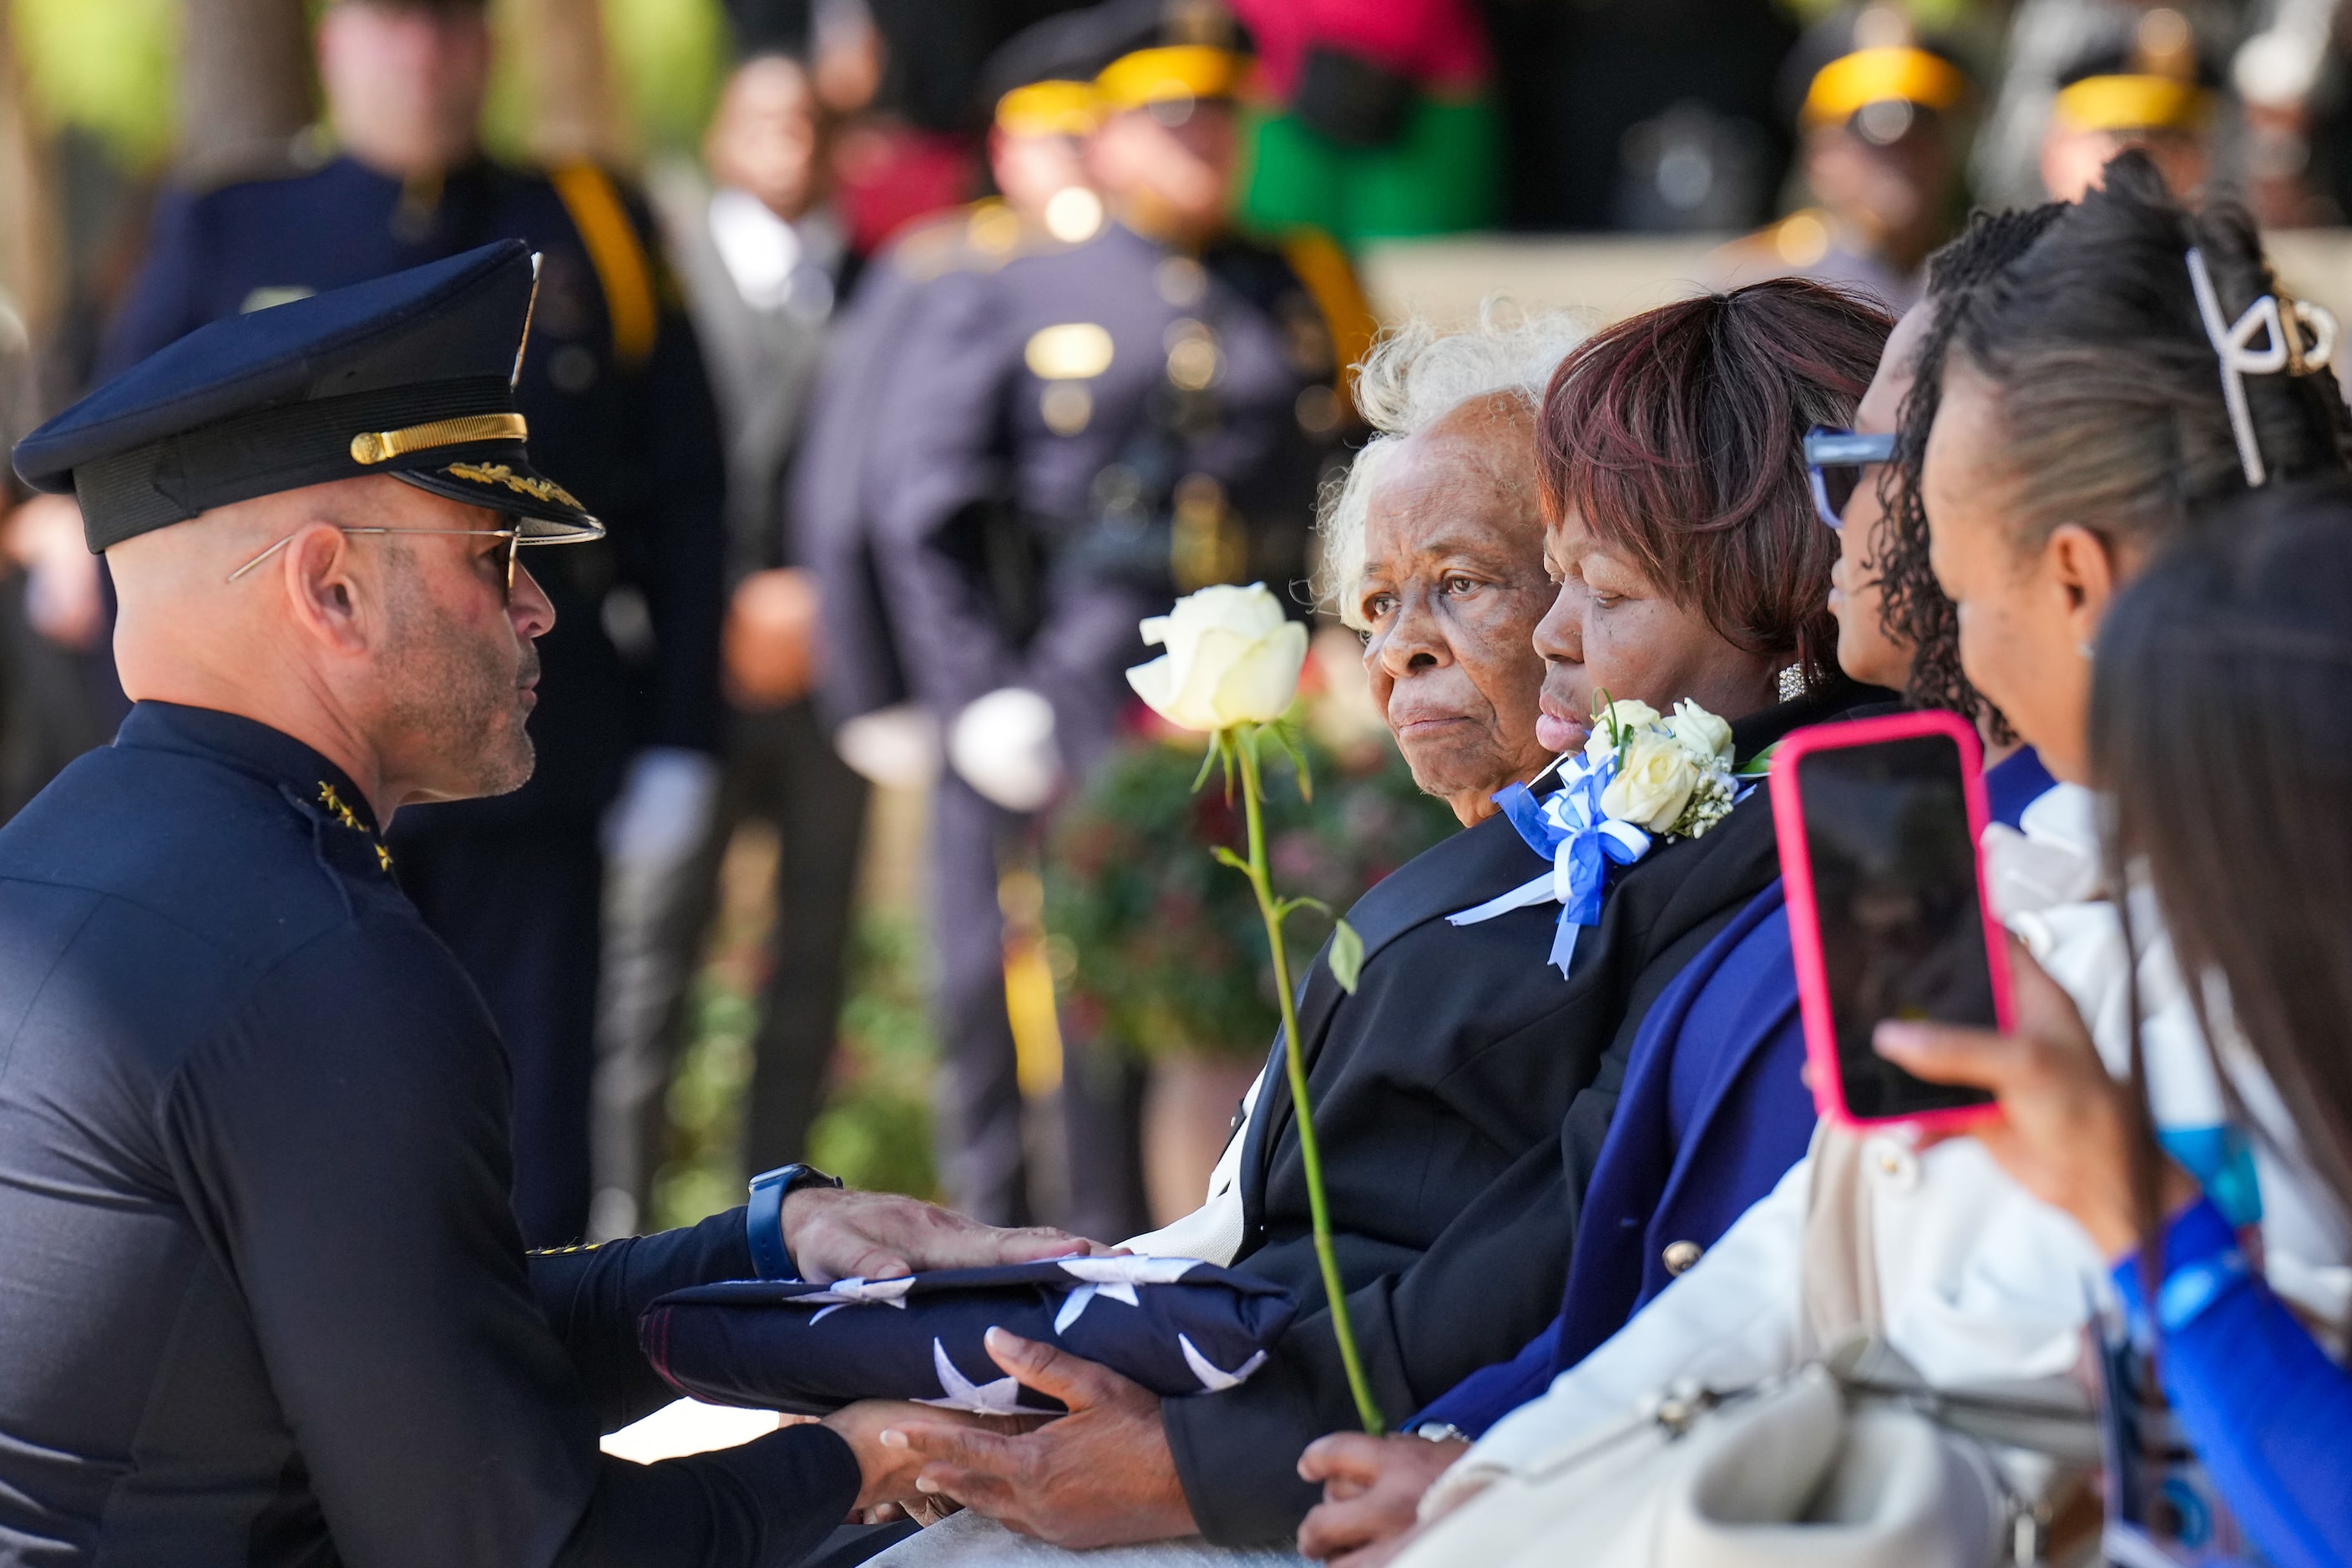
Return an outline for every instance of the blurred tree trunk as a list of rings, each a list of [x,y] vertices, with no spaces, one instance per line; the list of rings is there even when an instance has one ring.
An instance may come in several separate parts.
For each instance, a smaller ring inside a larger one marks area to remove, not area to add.
[[[214,184],[283,163],[289,140],[314,118],[313,75],[310,31],[304,0],[184,0],[181,92],[180,175],[197,184]]]
[[[52,150],[28,100],[25,75],[16,54],[10,6],[0,2],[0,282],[35,343],[45,342],[64,311],[67,289],[64,222]]]
[[[499,19],[501,42],[518,54],[530,107],[529,150],[535,160],[551,165],[586,160],[618,168],[631,163],[635,150],[626,118],[622,112],[611,67],[600,0],[500,0]]]

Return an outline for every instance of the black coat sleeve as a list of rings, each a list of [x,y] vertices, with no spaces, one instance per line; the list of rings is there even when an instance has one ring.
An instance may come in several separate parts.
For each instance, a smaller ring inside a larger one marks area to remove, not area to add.
[[[670,1291],[702,1283],[754,1278],[742,1207],[738,1207],[680,1229],[604,1243],[533,1252],[527,1257],[532,1292],[595,1406],[600,1431],[613,1431],[679,1397],[656,1373],[640,1350],[635,1330],[639,1317],[654,1300]]]
[[[789,1564],[842,1520],[858,1488],[855,1456],[828,1430],[797,1426],[728,1451],[639,1467],[598,1453],[598,1411],[535,1292],[509,1207],[506,1065],[483,1008],[415,921],[378,912],[358,918],[278,962],[170,1080],[158,1110],[162,1147],[195,1224],[242,1293],[267,1373],[342,1562],[352,1568],[538,1568],[541,1565]],[[564,1312],[572,1346],[608,1342],[629,1300],[669,1274],[699,1268],[694,1233],[646,1247],[642,1271],[627,1247],[578,1280]]]

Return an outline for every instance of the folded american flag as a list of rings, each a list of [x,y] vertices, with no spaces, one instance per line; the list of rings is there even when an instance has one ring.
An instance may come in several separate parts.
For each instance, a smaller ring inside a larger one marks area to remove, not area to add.
[[[985,1414],[1059,1414],[1063,1405],[1004,1374],[983,1347],[985,1331],[993,1326],[1102,1364],[1164,1397],[1234,1387],[1255,1372],[1297,1310],[1288,1290],[1196,1259],[1110,1257],[928,1272],[888,1280],[845,1279],[828,1286],[794,1281],[734,1281],[691,1288],[656,1299],[639,1321],[639,1341],[658,1373],[682,1394],[713,1403],[820,1415],[866,1396],[904,1399]]]

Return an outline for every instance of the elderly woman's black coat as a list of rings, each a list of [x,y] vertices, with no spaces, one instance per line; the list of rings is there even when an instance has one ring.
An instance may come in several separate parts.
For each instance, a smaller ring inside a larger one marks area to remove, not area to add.
[[[1345,995],[1319,957],[1305,981],[1299,1012],[1323,1165],[1352,1321],[1376,1398],[1393,1423],[1479,1368],[1512,1357],[1557,1311],[1586,1182],[1602,1140],[1629,1046],[1650,1003],[1739,909],[1779,874],[1769,792],[1761,787],[1701,839],[1658,843],[1644,858],[1614,873],[1599,925],[1582,932],[1567,979],[1547,963],[1559,907],[1541,904],[1461,928],[1444,918],[1530,880],[1545,865],[1499,815],[1432,848],[1375,887],[1348,915],[1367,947],[1359,992]],[[1318,1496],[1294,1470],[1300,1452],[1316,1436],[1357,1426],[1314,1255],[1303,1169],[1278,1039],[1241,1162],[1247,1228],[1236,1266],[1284,1283],[1301,1298],[1303,1314],[1254,1379],[1234,1391],[1163,1402],[1168,1436],[1195,1518],[1209,1539],[1235,1544],[1287,1537]],[[1788,731],[1887,694],[1842,680],[1801,700],[1759,712],[1733,725],[1738,754],[1745,759]]]

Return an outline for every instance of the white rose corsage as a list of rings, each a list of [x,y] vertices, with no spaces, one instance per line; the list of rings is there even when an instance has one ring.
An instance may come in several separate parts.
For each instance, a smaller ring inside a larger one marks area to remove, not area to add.
[[[1671,718],[1635,700],[1611,700],[1604,691],[1597,704],[1591,733],[1582,752],[1567,754],[1553,765],[1560,785],[1538,799],[1527,785],[1515,784],[1493,797],[1532,850],[1552,864],[1550,871],[1506,894],[1447,918],[1454,925],[1475,924],[1513,910],[1557,900],[1562,909],[1549,962],[1566,976],[1580,931],[1599,921],[1608,866],[1630,864],[1648,852],[1658,837],[1670,840],[1700,837],[1726,817],[1765,769],[1767,753],[1735,772],[1731,728],[1726,721],[1689,700],[1677,701]]]

